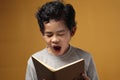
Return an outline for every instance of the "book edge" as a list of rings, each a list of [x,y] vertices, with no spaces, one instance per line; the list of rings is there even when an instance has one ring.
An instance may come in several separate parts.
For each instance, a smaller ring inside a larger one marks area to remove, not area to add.
[[[52,67],[46,64],[40,60],[33,56],[32,57],[38,61],[47,68],[53,72],[57,71]]]
[[[47,68],[53,72],[58,71],[62,69],[72,65],[79,62],[83,61],[85,59],[80,59],[70,63],[60,67],[56,69],[46,64],[40,60],[33,56],[31,56],[42,64]]]
[[[56,69],[55,70],[57,71],[70,66],[74,64],[79,62],[84,61],[84,59],[81,59],[77,60],[68,64],[67,64]]]

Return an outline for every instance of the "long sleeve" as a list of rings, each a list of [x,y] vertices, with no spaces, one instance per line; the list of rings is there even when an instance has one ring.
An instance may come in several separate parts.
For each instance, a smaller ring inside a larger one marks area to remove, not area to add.
[[[89,76],[90,80],[99,80],[98,77],[95,65],[93,59],[91,58],[88,68],[87,75]]]
[[[37,77],[36,73],[33,62],[32,61],[31,56],[30,59],[28,61],[26,72],[26,76],[25,80],[38,80]]]

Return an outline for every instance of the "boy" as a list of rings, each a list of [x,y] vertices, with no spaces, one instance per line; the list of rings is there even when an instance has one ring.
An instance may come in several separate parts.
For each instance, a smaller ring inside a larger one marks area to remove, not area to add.
[[[74,36],[74,35],[76,31],[75,12],[73,6],[69,4],[64,4],[58,1],[53,1],[45,4],[39,9],[36,15],[38,21],[39,27],[40,25],[40,30],[42,34],[43,38],[45,41],[47,45],[48,46],[44,49],[35,53],[33,56],[41,60],[45,63],[55,68],[57,68],[72,62],[82,58],[85,60],[85,73],[82,74],[82,75],[84,78],[84,80],[98,80],[98,77],[95,68],[93,60],[90,54],[80,49],[74,47],[69,44],[71,37]],[[37,80],[36,72],[31,57],[30,58],[28,61],[28,63],[26,75],[26,80]]]

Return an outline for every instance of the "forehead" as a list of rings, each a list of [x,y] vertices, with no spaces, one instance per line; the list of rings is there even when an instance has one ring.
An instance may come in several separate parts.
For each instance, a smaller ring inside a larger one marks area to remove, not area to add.
[[[68,30],[66,24],[65,26],[65,22],[62,20],[57,21],[55,20],[50,20],[48,23],[44,22],[45,32],[55,32],[64,31]]]

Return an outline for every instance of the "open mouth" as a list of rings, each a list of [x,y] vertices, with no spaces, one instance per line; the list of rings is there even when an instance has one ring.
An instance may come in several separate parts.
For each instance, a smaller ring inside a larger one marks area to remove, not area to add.
[[[56,52],[57,50],[57,52],[61,50],[61,47],[59,46],[55,46],[53,47]]]

